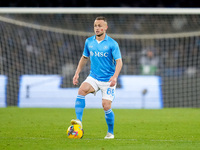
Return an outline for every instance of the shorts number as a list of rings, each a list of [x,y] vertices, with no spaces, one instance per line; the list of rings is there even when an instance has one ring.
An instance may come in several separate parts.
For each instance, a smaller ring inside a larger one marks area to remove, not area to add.
[[[114,96],[114,89],[108,88],[107,90],[107,94],[110,95]]]

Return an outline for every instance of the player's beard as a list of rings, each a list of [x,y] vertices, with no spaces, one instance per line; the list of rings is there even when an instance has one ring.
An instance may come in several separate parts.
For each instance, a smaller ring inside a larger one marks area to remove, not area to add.
[[[100,34],[95,36],[101,37],[104,33]]]

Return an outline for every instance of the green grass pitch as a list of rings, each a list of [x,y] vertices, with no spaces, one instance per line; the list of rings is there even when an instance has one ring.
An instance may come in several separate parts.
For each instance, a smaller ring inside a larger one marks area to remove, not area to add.
[[[103,109],[85,109],[83,119],[83,128],[85,132],[83,139],[68,139],[66,133],[67,128],[70,126],[70,120],[75,117],[74,109],[54,108],[25,108],[10,107],[6,108],[0,108],[0,150],[15,150],[19,149],[26,150],[63,150],[67,149],[88,150],[116,150],[120,149],[124,150],[128,149],[143,150],[153,150],[157,149],[162,150],[174,150],[178,149],[185,150],[195,150],[200,149],[200,109],[184,108],[158,109],[154,110],[148,109],[113,109],[115,116],[115,139],[109,140],[104,140],[104,136],[106,135],[107,128],[104,116],[104,112]]]

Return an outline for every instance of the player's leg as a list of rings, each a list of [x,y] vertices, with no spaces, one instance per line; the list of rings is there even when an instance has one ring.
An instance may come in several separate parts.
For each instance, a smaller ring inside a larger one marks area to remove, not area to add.
[[[75,109],[77,120],[78,118],[81,122],[82,121],[83,109],[84,111],[85,105],[85,96],[90,93],[94,92],[94,88],[88,83],[87,82],[83,82],[80,87],[78,91],[78,95],[76,99],[75,105]]]
[[[75,108],[76,118],[78,119],[73,119],[71,120],[71,124],[77,124],[81,125],[82,128],[82,123],[81,123],[82,121],[83,111],[85,107],[85,96],[90,93],[94,92],[94,88],[88,83],[87,82],[83,82],[80,87],[78,91],[78,93],[75,103]]]
[[[114,118],[114,113],[111,108],[112,101],[110,100],[102,99],[102,105],[105,113],[105,117],[108,128],[108,131],[106,136],[105,139],[113,139],[114,137],[114,122],[115,116]]]
[[[88,77],[81,85],[78,91],[78,93],[75,103],[75,108],[76,118],[78,119],[72,119],[71,122],[72,126],[74,124],[79,124],[82,128],[82,119],[83,113],[85,106],[85,97],[87,94],[95,92],[95,84],[93,83],[93,79],[90,78],[92,77]]]
[[[105,139],[113,139],[114,137],[114,122],[115,118],[114,113],[111,108],[112,102],[115,96],[115,92],[116,84],[114,87],[110,87],[110,83],[108,82],[103,85],[105,86],[101,86],[102,96],[102,104],[105,114],[105,119],[108,127],[108,131],[106,136]]]

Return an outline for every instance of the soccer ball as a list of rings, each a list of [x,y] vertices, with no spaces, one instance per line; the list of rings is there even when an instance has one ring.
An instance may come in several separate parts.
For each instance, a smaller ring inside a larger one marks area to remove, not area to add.
[[[79,139],[83,137],[84,133],[83,128],[82,130],[80,125],[73,125],[69,126],[69,128],[67,130],[67,134],[68,138],[73,139]]]

